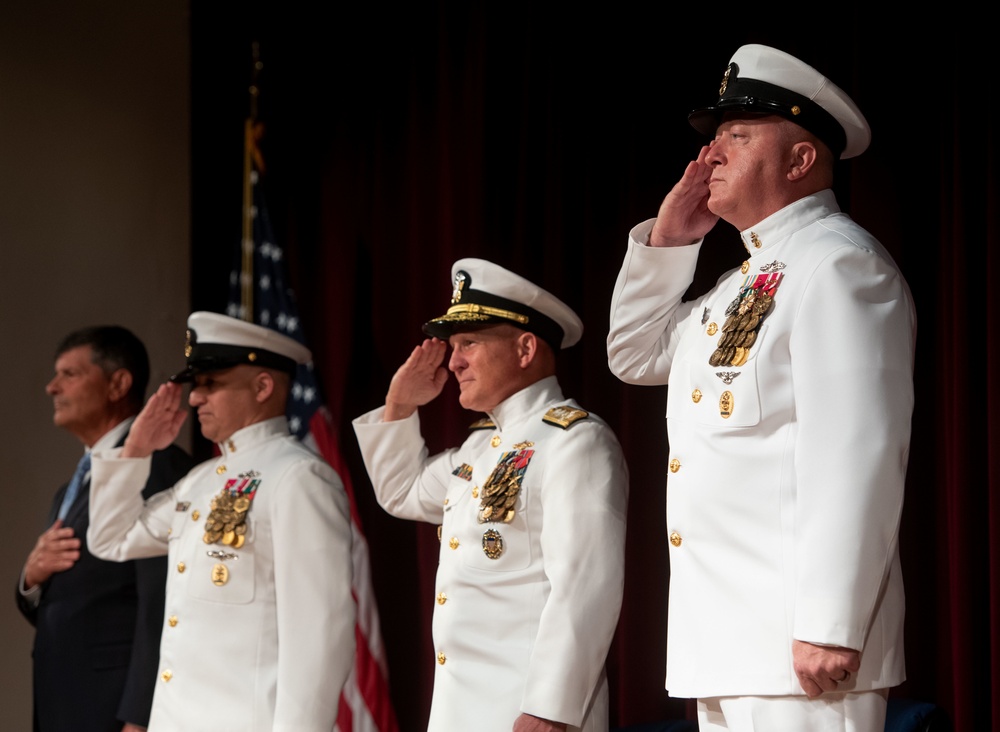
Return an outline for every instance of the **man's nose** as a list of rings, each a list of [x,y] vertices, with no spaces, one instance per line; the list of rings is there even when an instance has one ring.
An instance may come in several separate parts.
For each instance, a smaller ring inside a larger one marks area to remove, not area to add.
[[[189,406],[196,407],[205,402],[204,395],[200,387],[193,387],[190,392],[188,398]]]
[[[449,358],[448,367],[450,371],[455,372],[464,366],[464,359],[461,358],[457,350],[453,350]]]
[[[724,154],[723,147],[720,143],[720,139],[716,138],[709,142],[709,150],[705,157],[705,161],[710,165],[715,165],[720,164],[723,160]]]
[[[58,389],[57,385],[58,377],[54,377],[45,387],[46,393],[51,396],[56,394]]]

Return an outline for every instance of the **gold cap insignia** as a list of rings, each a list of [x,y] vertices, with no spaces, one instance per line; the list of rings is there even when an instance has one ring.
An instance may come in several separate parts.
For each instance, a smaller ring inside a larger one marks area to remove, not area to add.
[[[731,73],[734,69],[734,64],[731,63],[726,69],[722,78],[719,91],[719,95],[720,97],[724,95],[728,85],[729,78]]]
[[[454,286],[451,303],[453,305],[460,303],[463,291],[467,283],[467,274],[461,271],[456,274],[454,282]]]

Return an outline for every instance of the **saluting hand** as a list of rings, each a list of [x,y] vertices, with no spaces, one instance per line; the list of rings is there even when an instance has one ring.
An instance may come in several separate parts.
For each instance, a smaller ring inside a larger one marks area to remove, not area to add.
[[[187,411],[182,405],[182,386],[171,381],[161,385],[149,399],[143,409],[136,418],[125,441],[121,457],[147,457],[157,450],[164,449],[174,442],[187,415]]]
[[[387,393],[383,421],[393,421],[409,417],[418,407],[428,403],[438,396],[443,389],[448,377],[448,370],[442,365],[447,349],[447,343],[436,338],[425,339],[411,354],[393,376]]]
[[[720,218],[708,210],[709,183],[712,173],[712,166],[706,161],[713,142],[702,147],[696,160],[689,163],[682,176],[663,200],[650,235],[649,246],[660,247],[687,246],[705,236],[715,225]]]
[[[40,535],[26,562],[24,576],[26,590],[43,583],[54,574],[71,568],[80,557],[81,541],[74,536],[73,528],[64,527],[61,519],[57,519],[52,526]]]

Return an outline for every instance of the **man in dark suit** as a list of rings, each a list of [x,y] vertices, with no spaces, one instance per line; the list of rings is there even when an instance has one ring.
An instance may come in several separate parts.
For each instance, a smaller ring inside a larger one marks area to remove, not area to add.
[[[89,519],[89,459],[91,451],[121,445],[134,418],[143,406],[149,375],[148,355],[142,342],[125,327],[97,325],[68,334],[56,350],[55,375],[45,389],[54,401],[54,424],[73,434],[86,448],[73,479],[57,491],[48,520],[48,528],[40,535],[22,570],[16,593],[18,608],[36,628],[33,656],[34,729],[38,732],[134,732],[147,726],[157,668],[160,638],[163,621],[166,566],[163,556],[120,563],[101,560],[91,554],[85,542]],[[153,467],[143,494],[148,497],[172,485],[193,467],[193,459],[174,445],[153,455]]]

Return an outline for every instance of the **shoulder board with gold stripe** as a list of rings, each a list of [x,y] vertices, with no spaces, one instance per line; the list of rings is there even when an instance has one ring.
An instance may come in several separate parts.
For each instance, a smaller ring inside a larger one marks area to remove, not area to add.
[[[495,425],[491,419],[487,418],[483,418],[476,421],[469,425],[469,430],[475,430],[494,429]]]
[[[543,417],[543,422],[566,429],[576,422],[587,418],[590,414],[586,411],[568,406],[559,406],[549,409]]]

